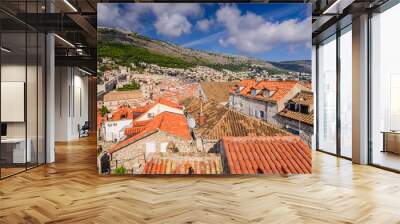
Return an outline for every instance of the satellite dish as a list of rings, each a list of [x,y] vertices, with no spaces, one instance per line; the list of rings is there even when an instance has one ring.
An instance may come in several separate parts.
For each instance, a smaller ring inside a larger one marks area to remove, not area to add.
[[[192,129],[196,127],[196,122],[194,118],[189,118],[188,121],[188,126]]]

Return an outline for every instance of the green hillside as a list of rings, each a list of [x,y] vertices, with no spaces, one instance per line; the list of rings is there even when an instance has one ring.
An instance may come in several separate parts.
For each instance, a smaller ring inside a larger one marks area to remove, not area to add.
[[[140,62],[155,64],[163,67],[178,68],[189,68],[197,66],[205,66],[219,70],[226,69],[235,72],[248,70],[254,65],[261,67],[263,71],[267,71],[271,74],[278,73],[285,73],[289,71],[306,72],[311,72],[311,61],[307,60],[295,61],[271,62],[243,56],[228,55],[212,52],[194,50],[189,48],[185,48],[165,41],[153,39],[132,32],[109,28],[100,27],[98,30],[98,54],[99,58],[104,57],[111,57],[117,64],[129,66],[132,63],[138,64]]]
[[[140,48],[135,46],[121,43],[109,42],[99,42],[98,45],[98,57],[108,57],[112,58],[117,61],[118,64],[129,66],[132,63],[138,64],[140,62],[150,63],[165,67],[176,68],[189,68],[194,66],[195,64],[183,60],[178,58],[166,56],[164,55],[153,53],[144,48]]]
[[[235,72],[246,70],[250,65],[247,63],[242,63],[214,64],[199,60],[188,61],[175,57],[168,56],[161,54],[154,53],[144,48],[137,47],[133,45],[121,43],[111,42],[98,42],[98,58],[107,57],[113,58],[117,64],[128,66],[133,63],[138,64],[139,62],[143,62],[151,64],[156,64],[163,67],[176,68],[189,68],[194,67],[198,65],[205,66],[218,70],[226,69]],[[270,72],[273,73],[279,72],[279,70],[269,69]]]

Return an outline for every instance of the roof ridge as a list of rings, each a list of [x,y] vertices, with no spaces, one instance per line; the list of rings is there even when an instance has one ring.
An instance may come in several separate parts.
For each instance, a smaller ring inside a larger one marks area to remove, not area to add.
[[[290,135],[293,135],[289,132],[288,132],[281,128],[277,125],[267,122],[269,121],[264,121],[253,117],[238,111],[234,110],[230,108],[229,109],[229,110],[236,113],[246,117],[247,118],[248,118],[258,123],[266,125],[272,128],[274,128],[278,129],[284,133],[286,133]]]
[[[219,126],[224,119],[228,116],[229,110],[228,108],[224,113],[224,114],[217,122],[214,126],[213,128],[209,129],[210,131],[208,132],[213,132],[215,128]]]

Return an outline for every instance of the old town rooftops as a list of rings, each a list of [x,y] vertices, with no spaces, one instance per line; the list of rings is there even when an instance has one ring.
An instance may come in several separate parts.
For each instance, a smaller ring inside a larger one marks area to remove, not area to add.
[[[223,169],[220,155],[215,153],[191,153],[193,152],[185,153],[181,152],[177,153],[170,153],[167,152],[163,153],[155,153],[151,155],[151,159],[145,164],[144,169],[144,174],[223,174]]]
[[[258,82],[255,80],[242,80],[237,84],[230,90],[230,94],[238,94],[247,97],[256,99],[276,102],[282,100],[293,88],[297,87],[301,89],[307,89],[307,87],[298,81],[289,80],[285,81],[275,80],[263,80]]]
[[[123,119],[135,119],[139,117],[144,113],[145,113],[151,109],[158,104],[163,104],[163,105],[178,109],[183,109],[183,107],[177,103],[176,103],[164,98],[160,98],[151,103],[141,107],[133,108],[132,108],[128,106],[122,106],[117,109],[111,116],[111,120],[116,121]]]
[[[141,130],[134,130],[138,132],[138,133],[127,139],[113,146],[109,151],[111,153],[115,152],[149,135],[159,131],[182,138],[186,140],[192,140],[187,122],[185,115],[168,112],[164,112],[154,117],[150,122],[149,122],[142,127]]]
[[[222,141],[224,151],[226,155],[230,173],[235,174],[310,174],[312,170],[311,157],[311,148],[306,144],[297,136],[282,136],[280,137],[225,137]]]
[[[182,102],[185,106],[187,112],[195,119],[197,124],[199,124],[201,110],[205,120],[204,124],[198,126],[195,130],[196,133],[204,138],[209,139],[217,140],[227,136],[276,136],[291,135],[291,134],[274,125],[268,123],[227,108],[214,102],[201,103],[200,99],[192,97]]]

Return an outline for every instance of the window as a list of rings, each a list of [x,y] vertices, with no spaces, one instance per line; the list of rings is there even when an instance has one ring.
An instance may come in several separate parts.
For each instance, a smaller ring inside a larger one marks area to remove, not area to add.
[[[296,111],[296,104],[294,103],[289,103],[288,105],[288,109],[292,111]]]
[[[251,90],[251,95],[254,96],[257,94],[256,90],[254,89]]]
[[[400,19],[400,3],[379,14],[374,14],[371,20],[371,53],[371,77],[370,81],[371,89],[370,105],[371,110],[370,115],[371,124],[370,126],[371,140],[372,142],[370,156],[373,164],[397,170],[400,170],[400,155],[395,153],[400,153],[400,134],[395,134],[396,138],[391,131],[395,131],[400,129],[400,102],[399,98],[400,94],[400,67],[399,58],[400,46],[399,42],[400,38],[400,34],[396,28]],[[394,151],[388,146],[391,142],[397,144]],[[385,141],[384,137],[389,137],[390,134],[393,141]],[[388,132],[384,136],[383,132]]]
[[[308,110],[309,112],[308,107],[309,106],[304,105],[299,105],[300,107],[300,113],[308,114]]]
[[[268,90],[264,90],[263,93],[264,97],[269,97],[270,96],[270,92]]]
[[[241,89],[241,87],[236,87],[236,93],[240,93]]]
[[[147,142],[146,145],[146,157],[150,154],[156,152],[156,146],[155,142]]]
[[[340,152],[341,156],[352,158],[352,34],[351,25],[345,29],[341,31],[340,42],[340,123],[340,134],[341,138]]]
[[[160,152],[167,152],[167,150],[168,142],[162,142],[160,145]]]
[[[259,111],[260,117],[261,118],[266,118],[264,117],[265,115],[264,111]]]
[[[336,125],[336,77],[337,76],[336,69],[336,37],[335,35],[320,44],[318,51],[318,99],[318,113],[317,117],[318,121],[318,149],[332,153],[336,153],[337,132]]]
[[[301,134],[299,133],[301,132],[297,129],[293,129],[295,128],[288,127],[287,130],[291,133],[297,135]]]

